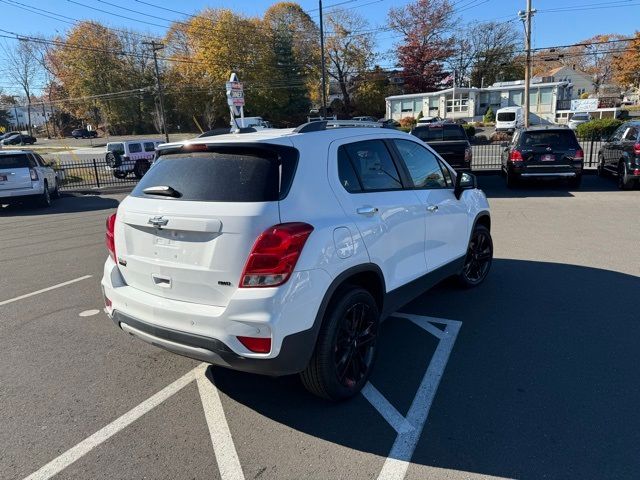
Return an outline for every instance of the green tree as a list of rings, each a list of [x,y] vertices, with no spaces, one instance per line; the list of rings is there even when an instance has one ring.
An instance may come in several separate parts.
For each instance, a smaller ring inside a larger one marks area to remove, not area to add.
[[[362,75],[357,80],[354,92],[354,103],[355,113],[359,115],[372,116],[378,118],[385,116],[385,98],[389,95],[390,87],[386,72],[377,65],[373,70]]]
[[[490,106],[485,113],[483,118],[483,122],[487,123],[491,123],[495,122],[495,114]]]

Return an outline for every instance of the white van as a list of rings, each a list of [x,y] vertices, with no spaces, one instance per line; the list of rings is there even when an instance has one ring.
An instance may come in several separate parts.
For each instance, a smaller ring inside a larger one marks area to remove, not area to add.
[[[272,128],[271,123],[258,116],[259,117],[244,117],[244,128],[253,128],[257,130],[268,128]],[[234,118],[237,125],[237,129],[243,126],[243,120],[240,118]],[[231,127],[235,130],[236,126],[232,123]]]
[[[522,107],[516,106],[511,107],[507,107],[497,110],[496,119],[496,131],[503,131],[512,132],[521,127],[524,126],[524,111]]]

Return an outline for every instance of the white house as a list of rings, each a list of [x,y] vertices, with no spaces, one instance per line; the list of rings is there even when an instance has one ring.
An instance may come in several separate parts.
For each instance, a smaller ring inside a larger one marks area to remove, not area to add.
[[[28,122],[28,114],[26,106],[6,106],[5,109],[8,113],[8,119],[10,128],[14,129],[21,128],[19,127],[26,129]],[[31,125],[37,127],[44,126],[55,110],[50,106],[45,106],[44,112],[41,104],[31,105]]]
[[[442,118],[457,119],[463,119],[469,121],[479,121],[490,106],[494,112],[500,108],[510,106],[524,106],[524,80],[507,82],[497,82],[489,87],[481,88],[474,88],[456,87],[434,92],[391,96],[386,98],[386,118],[397,120],[409,116],[417,118],[422,111],[422,116],[438,116]],[[566,81],[550,82],[543,83],[538,79],[534,79],[530,85],[530,109],[532,122],[541,123],[553,123],[556,119],[556,112],[570,107],[572,96],[572,84]]]
[[[568,66],[560,66],[535,77],[540,79],[540,81],[557,82],[564,81],[573,84],[572,99],[578,99],[583,93],[591,94],[595,93],[593,81],[593,77],[588,74],[572,68]]]

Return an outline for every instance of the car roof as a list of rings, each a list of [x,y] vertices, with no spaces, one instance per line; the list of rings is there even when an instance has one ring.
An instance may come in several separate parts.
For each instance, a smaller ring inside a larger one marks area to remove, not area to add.
[[[18,154],[35,153],[31,150],[19,150],[15,149],[17,150],[0,150],[0,155],[13,155]]]
[[[535,125],[527,128],[520,129],[522,132],[537,131],[566,131],[573,132],[565,125]]]
[[[200,137],[178,142],[166,143],[160,146],[167,149],[184,145],[195,144],[246,143],[275,143],[285,145],[289,145],[300,140],[317,140],[319,139],[333,141],[357,136],[374,135],[378,137],[386,136],[384,137],[395,136],[400,137],[407,136],[411,137],[409,134],[398,130],[387,128],[374,128],[370,127],[348,126],[350,127],[330,128],[322,130],[300,133],[291,128],[285,129],[263,129],[255,132],[241,133],[232,133],[207,137]]]

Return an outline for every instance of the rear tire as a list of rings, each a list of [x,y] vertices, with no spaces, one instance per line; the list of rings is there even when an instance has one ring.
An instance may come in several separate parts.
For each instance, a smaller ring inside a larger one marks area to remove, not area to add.
[[[149,165],[148,162],[142,160],[138,160],[140,161],[137,161],[134,167],[134,171],[133,172],[136,178],[139,179],[143,178],[143,177],[149,169]]]
[[[519,178],[514,174],[507,171],[506,174],[506,184],[507,188],[514,188],[518,186],[519,182]]]
[[[581,185],[582,178],[582,174],[580,174],[575,177],[569,179],[569,187],[575,189],[579,189]]]
[[[366,383],[373,367],[376,351],[376,344],[380,320],[380,314],[375,300],[367,290],[353,286],[344,286],[335,295],[326,311],[313,354],[307,367],[300,375],[301,381],[307,390],[317,396],[334,401],[347,399],[357,394]]]
[[[47,208],[51,206],[51,196],[50,194],[48,185],[46,181],[44,183],[44,190],[40,197],[39,197],[37,201],[37,205],[42,208]]]
[[[493,256],[493,245],[491,235],[489,229],[483,225],[476,225],[469,241],[467,254],[463,268],[458,277],[460,284],[465,288],[470,288],[478,286],[486,279],[491,267]]]
[[[628,175],[628,171],[625,162],[620,162],[618,169],[618,188],[621,190],[628,190],[633,187],[634,179]]]

